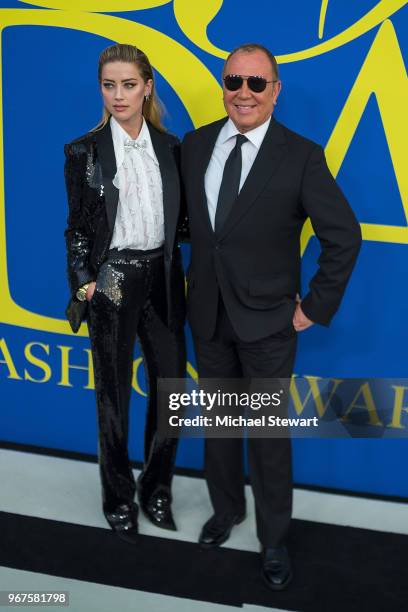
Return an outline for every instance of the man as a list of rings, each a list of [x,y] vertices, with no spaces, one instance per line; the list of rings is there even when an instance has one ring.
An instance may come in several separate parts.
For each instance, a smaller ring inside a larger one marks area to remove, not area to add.
[[[361,244],[361,232],[354,215],[328,169],[322,148],[281,125],[272,116],[281,88],[276,60],[269,50],[257,44],[241,46],[230,54],[223,69],[223,96],[228,117],[187,134],[182,144],[182,168],[190,222],[192,256],[188,276],[188,312],[194,340],[200,378],[290,378],[295,358],[296,336],[315,323],[328,325],[339,306]],[[292,497],[290,439],[248,439],[249,473],[256,504],[257,534],[262,546],[262,577],[271,590],[282,590],[290,583],[292,572],[285,541],[291,517]],[[202,529],[199,542],[206,549],[227,541],[233,526],[245,519],[243,444],[241,439],[207,439],[205,447],[205,471],[214,514]],[[310,290],[300,302],[300,232],[308,216],[320,242],[319,268],[310,283]]]

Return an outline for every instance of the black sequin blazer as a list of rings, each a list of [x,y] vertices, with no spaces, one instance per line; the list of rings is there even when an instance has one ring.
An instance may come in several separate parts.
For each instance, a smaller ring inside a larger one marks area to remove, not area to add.
[[[68,273],[71,296],[66,312],[71,327],[76,334],[82,321],[86,317],[87,303],[78,301],[76,295],[78,288],[87,282],[94,281],[110,247],[115,221],[119,196],[119,192],[112,182],[117,170],[113,143],[109,121],[101,130],[91,132],[64,146],[66,156],[65,175],[69,209],[67,228],[65,234],[67,251]],[[158,160],[162,178],[165,234],[164,254],[165,260],[165,287],[168,309],[168,326],[175,331],[184,325],[185,311],[184,275],[177,233],[184,227],[184,215],[180,205],[179,152],[179,141],[175,136],[161,132],[147,123],[155,153]]]

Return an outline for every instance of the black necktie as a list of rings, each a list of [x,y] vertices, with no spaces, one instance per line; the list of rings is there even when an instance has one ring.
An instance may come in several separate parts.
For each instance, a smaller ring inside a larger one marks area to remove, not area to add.
[[[225,164],[220,188],[218,198],[215,219],[215,231],[219,233],[230,213],[234,203],[238,196],[241,173],[242,165],[242,159],[241,146],[248,140],[244,135],[238,134],[236,138],[236,143],[227,159]]]

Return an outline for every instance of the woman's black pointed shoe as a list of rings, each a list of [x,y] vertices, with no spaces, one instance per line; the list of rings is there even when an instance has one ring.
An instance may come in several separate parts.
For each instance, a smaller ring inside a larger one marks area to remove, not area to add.
[[[177,529],[172,513],[171,506],[171,500],[168,494],[162,491],[160,491],[151,495],[146,503],[139,498],[140,505],[145,516],[149,519],[151,523],[158,527],[169,530],[176,531]]]
[[[105,516],[111,528],[120,539],[130,543],[135,543],[138,538],[138,507],[136,503],[132,502],[128,504],[122,504],[118,506],[111,512],[104,511]]]

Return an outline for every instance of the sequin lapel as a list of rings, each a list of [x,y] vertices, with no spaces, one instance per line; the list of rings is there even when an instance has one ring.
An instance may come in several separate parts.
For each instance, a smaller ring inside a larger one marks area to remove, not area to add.
[[[107,218],[110,231],[113,231],[116,217],[119,197],[119,192],[112,182],[117,170],[114,148],[110,125],[109,121],[102,129],[95,132],[95,136],[97,147],[98,157],[101,165],[104,189]]]

